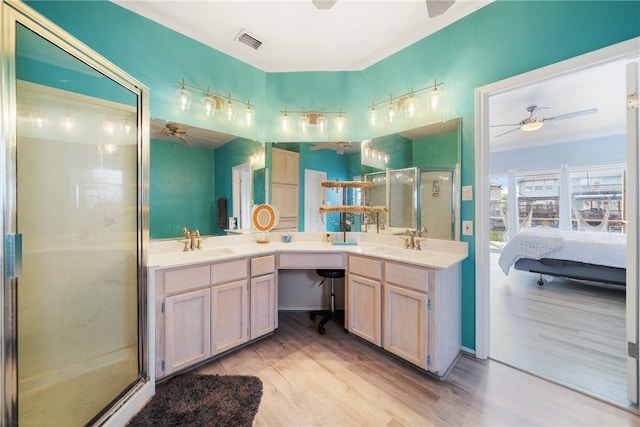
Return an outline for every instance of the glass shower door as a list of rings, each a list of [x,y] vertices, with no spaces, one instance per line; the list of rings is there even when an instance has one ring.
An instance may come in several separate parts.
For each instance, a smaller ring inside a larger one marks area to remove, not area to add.
[[[17,278],[15,310],[17,317],[17,412],[20,425],[84,425],[95,420],[141,378],[139,311],[139,280],[141,248],[139,207],[138,132],[140,95],[78,59],[24,26],[16,24],[15,48],[16,146],[10,169],[14,170],[15,206],[14,217],[16,234],[22,235],[22,274]]]

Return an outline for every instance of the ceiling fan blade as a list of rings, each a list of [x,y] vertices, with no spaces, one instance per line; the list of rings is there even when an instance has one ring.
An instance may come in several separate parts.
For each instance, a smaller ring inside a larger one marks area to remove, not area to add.
[[[337,143],[333,142],[323,144],[315,145],[311,147],[310,148],[311,151],[314,151],[322,149],[331,148],[337,145]]]
[[[543,121],[554,121],[567,119],[584,115],[596,113],[598,110],[597,108],[593,108],[591,109],[578,111],[547,118],[543,118]]]
[[[520,130],[520,127],[516,127],[516,128],[510,130],[502,133],[495,136],[493,137],[496,138],[497,138],[510,133]],[[517,126],[519,126],[518,124]]]
[[[156,125],[152,123],[150,123],[150,128],[155,130],[162,131],[166,129],[164,126],[162,126]]]
[[[191,148],[194,146],[183,136],[176,136],[176,138],[183,142],[186,145]]]
[[[490,127],[499,127],[514,126],[518,126],[519,128],[520,124],[518,123],[514,123],[516,124],[504,124],[494,125],[490,125]]]
[[[429,17],[431,18],[442,15],[445,12],[455,3],[455,0],[426,0],[426,4]]]

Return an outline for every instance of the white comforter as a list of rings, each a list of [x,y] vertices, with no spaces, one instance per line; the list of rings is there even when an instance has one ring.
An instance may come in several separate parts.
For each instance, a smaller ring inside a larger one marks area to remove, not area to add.
[[[520,232],[506,244],[501,253],[499,260],[499,265],[505,274],[509,273],[510,267],[520,258],[538,259],[545,258],[560,259],[621,268],[626,268],[626,235],[600,232],[561,231],[548,228],[534,228]]]

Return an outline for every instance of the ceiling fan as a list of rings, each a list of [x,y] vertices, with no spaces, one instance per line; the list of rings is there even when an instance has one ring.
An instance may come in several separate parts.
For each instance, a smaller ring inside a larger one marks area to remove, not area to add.
[[[157,136],[172,136],[176,138],[189,147],[193,147],[193,145],[186,139],[188,128],[181,127],[179,124],[171,122],[167,122],[165,126],[161,126],[153,124],[150,125],[151,129],[156,131]]]
[[[337,154],[341,155],[344,154],[344,149],[347,148],[351,147],[351,144],[347,142],[328,142],[330,143],[326,143],[312,146],[310,149],[312,151],[331,148],[335,147],[336,149]]]
[[[534,131],[542,128],[545,123],[547,123],[578,117],[584,115],[596,113],[599,109],[595,108],[587,109],[550,117],[534,117],[534,114],[539,110],[551,108],[549,107],[540,107],[533,105],[526,108],[526,111],[529,112],[529,117],[526,118],[517,123],[507,124],[491,125],[491,127],[502,127],[509,126],[516,127],[493,137],[496,138],[518,130],[529,131]]]

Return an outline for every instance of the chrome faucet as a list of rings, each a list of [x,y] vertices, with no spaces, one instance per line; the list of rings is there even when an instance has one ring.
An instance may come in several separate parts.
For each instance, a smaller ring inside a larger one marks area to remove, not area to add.
[[[202,249],[200,245],[201,242],[199,230],[195,229],[196,230],[190,232],[186,227],[183,227],[182,232],[185,235],[183,252]]]

